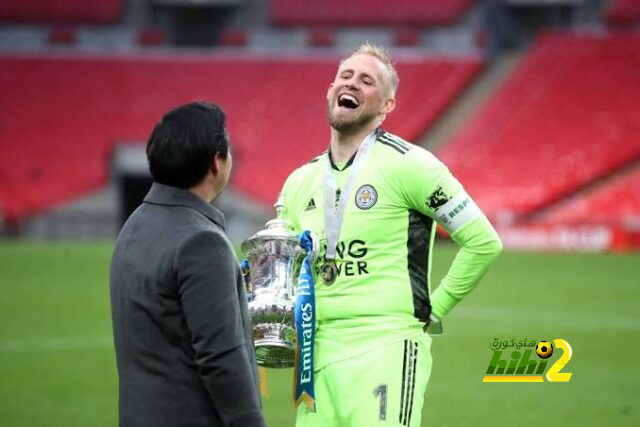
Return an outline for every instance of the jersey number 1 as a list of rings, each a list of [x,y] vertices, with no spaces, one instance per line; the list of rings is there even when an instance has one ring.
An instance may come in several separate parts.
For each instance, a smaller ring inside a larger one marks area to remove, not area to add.
[[[373,390],[374,397],[380,397],[379,414],[379,420],[386,420],[387,404],[387,384],[381,384]]]

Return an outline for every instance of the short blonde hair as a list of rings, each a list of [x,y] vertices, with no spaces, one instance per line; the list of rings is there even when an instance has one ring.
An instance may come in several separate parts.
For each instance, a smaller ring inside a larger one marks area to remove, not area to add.
[[[389,87],[391,96],[395,97],[399,83],[398,73],[385,49],[370,42],[367,42],[360,45],[341,61],[341,63],[352,56],[360,54],[367,54],[373,56],[382,62],[386,69],[389,79]]]

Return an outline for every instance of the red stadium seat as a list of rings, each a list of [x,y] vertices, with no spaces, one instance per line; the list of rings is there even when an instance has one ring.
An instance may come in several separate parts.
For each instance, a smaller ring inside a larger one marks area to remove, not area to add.
[[[103,24],[113,23],[119,20],[123,12],[124,0],[2,0],[0,4],[0,21],[9,22],[41,22],[64,23],[80,23]]]
[[[558,34],[541,36],[531,50],[492,98],[439,154],[461,180],[483,208],[493,217],[517,217],[534,212],[552,202],[560,200],[593,180],[606,175],[640,156],[640,120],[637,104],[640,94],[637,71],[640,67],[640,34],[624,34],[609,36]]]
[[[353,0],[349,1],[339,0],[308,0],[304,1],[294,0],[271,0],[271,20],[275,25],[288,26],[332,26],[413,25],[446,25],[454,23],[472,4],[474,0],[395,0],[391,3],[386,0]]]
[[[605,224],[615,227],[640,229],[640,168],[616,178],[593,190],[586,193],[577,195],[551,210],[537,222],[552,224],[585,225]]]
[[[312,47],[331,47],[335,44],[334,35],[332,31],[327,29],[310,29],[308,36],[308,45]]]
[[[628,26],[640,23],[640,1],[636,0],[610,0],[603,13],[604,19],[609,25],[616,26]]]
[[[241,30],[226,30],[221,33],[219,40],[220,45],[224,46],[233,47],[241,47],[246,46],[248,42],[248,38],[247,33]]]
[[[137,36],[137,43],[142,46],[159,46],[165,44],[167,40],[167,35],[165,31],[161,28],[155,28],[151,27],[149,28],[143,28],[138,31]]]
[[[394,31],[393,38],[393,43],[395,46],[406,47],[414,47],[420,45],[420,33],[417,29],[411,28],[399,28]]]
[[[228,114],[228,123],[236,155],[232,184],[234,188],[268,204],[272,204],[286,176],[292,169],[323,150],[328,144],[329,132],[325,117],[326,87],[334,77],[338,58],[260,59],[217,57],[193,54],[180,56],[155,54],[142,57],[52,57],[0,56],[0,108],[3,112],[0,140],[0,203],[9,219],[18,220],[104,185],[109,174],[109,155],[119,141],[145,141],[152,127],[166,110],[191,100],[211,100],[222,105]],[[410,140],[420,136],[480,69],[481,60],[473,57],[464,59],[418,59],[399,61],[398,68],[402,78],[396,111],[388,117],[384,127]]]
[[[61,25],[56,25],[50,29],[48,39],[49,43],[53,44],[64,45],[71,44],[75,43],[77,34],[75,28],[71,26]]]

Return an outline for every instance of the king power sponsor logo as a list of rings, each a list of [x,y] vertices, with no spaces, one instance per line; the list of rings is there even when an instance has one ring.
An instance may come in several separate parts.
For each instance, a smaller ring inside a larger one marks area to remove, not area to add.
[[[482,382],[545,382],[545,377],[547,382],[569,382],[572,376],[571,372],[562,372],[572,357],[572,349],[569,343],[563,339],[556,339],[552,341],[542,341],[522,339],[501,340],[496,337],[490,345],[492,356]],[[552,355],[555,361],[550,365]]]
[[[368,251],[365,241],[357,239],[347,241],[340,241],[336,246],[337,253],[336,260],[336,266],[338,270],[338,277],[345,276],[356,276],[369,274],[368,263],[364,259]],[[320,274],[320,269],[326,253],[326,242],[324,242],[319,256],[317,257],[318,261],[314,267],[316,274]],[[348,257],[351,259],[344,259]]]

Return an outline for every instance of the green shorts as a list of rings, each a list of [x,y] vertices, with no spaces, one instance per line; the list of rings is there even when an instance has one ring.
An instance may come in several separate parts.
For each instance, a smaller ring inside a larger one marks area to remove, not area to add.
[[[296,427],[354,427],[387,426],[419,427],[424,397],[431,370],[430,339],[426,335],[382,347],[346,360],[334,363],[323,368],[315,373],[316,412],[311,412],[303,402],[297,409]]]

